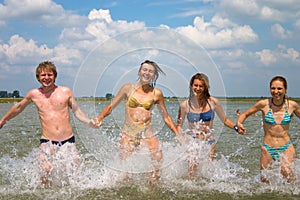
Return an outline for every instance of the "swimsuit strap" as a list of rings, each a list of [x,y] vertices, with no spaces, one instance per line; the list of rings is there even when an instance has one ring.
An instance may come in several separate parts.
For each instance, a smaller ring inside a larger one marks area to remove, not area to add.
[[[132,84],[132,88],[129,96],[128,97],[126,104],[127,106],[132,108],[141,107],[145,108],[146,110],[150,110],[152,107],[154,103],[154,99],[150,99],[142,103],[133,96],[134,92],[136,89],[134,84]],[[154,93],[154,89],[153,87],[153,91]]]
[[[189,106],[190,99],[188,99],[187,103],[186,101],[188,108],[188,112],[190,112],[190,104]]]
[[[268,123],[269,124],[273,125],[277,124],[274,117],[272,110],[272,97],[269,101],[269,108],[267,113],[264,117],[264,122]],[[285,112],[283,116],[283,119],[280,124],[285,125],[290,123],[291,121],[291,117],[288,111],[288,107],[287,100],[283,100],[286,102],[284,102],[285,106]]]
[[[208,104],[210,109],[208,111],[204,112],[199,112],[201,113],[195,112],[191,112],[190,106],[187,107],[189,107],[188,111],[187,116],[188,121],[192,123],[199,122],[199,121],[206,122],[212,121],[214,118],[214,111],[212,109],[210,104],[206,98],[207,105]]]
[[[212,110],[211,106],[208,100],[209,99],[206,99],[207,103],[209,106],[210,110]]]
[[[285,125],[290,123],[291,121],[291,116],[288,111],[288,104],[286,99],[285,102],[285,109],[286,107],[285,112],[283,117],[283,121],[282,119],[281,124]]]
[[[190,104],[188,102],[190,102],[190,99],[188,99],[187,103],[188,108],[188,112],[190,112]],[[209,106],[209,107],[211,111],[211,106],[207,98],[206,101]],[[202,113],[203,113],[203,112],[202,111]]]

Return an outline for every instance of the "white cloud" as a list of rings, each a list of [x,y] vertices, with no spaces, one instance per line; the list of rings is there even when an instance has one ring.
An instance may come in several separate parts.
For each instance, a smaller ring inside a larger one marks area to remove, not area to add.
[[[54,11],[56,13],[60,13],[63,9],[61,6],[54,3],[50,0],[42,0],[44,1],[36,0],[25,0],[21,1],[15,0],[5,0],[5,5],[1,4],[0,5],[0,19],[11,18],[31,18],[35,16],[42,15],[44,14],[47,15]]]
[[[282,45],[278,45],[276,49],[274,50],[265,49],[259,52],[256,52],[256,55],[259,56],[259,60],[262,61],[260,62],[266,66],[277,63],[290,63],[291,66],[293,62],[297,64],[298,63],[300,63],[299,56],[299,52],[292,48],[287,48],[286,46]]]
[[[69,27],[71,28],[67,28],[63,29],[59,37],[60,45],[63,45],[68,48],[73,49],[77,49],[81,51],[88,51],[95,47],[95,43],[96,37],[86,32],[85,29],[82,29],[78,27]]]
[[[240,15],[252,16],[256,16],[259,12],[259,6],[256,1],[257,0],[221,0],[219,5],[221,8],[223,10],[229,14]]]
[[[300,5],[297,0],[266,0],[221,0],[219,4],[214,4],[219,8],[219,12],[228,17],[236,19],[240,19],[244,21],[252,21],[256,19],[259,20],[272,21],[281,22],[285,22],[289,20],[294,20],[295,16],[299,16]]]
[[[126,59],[130,60],[131,64],[117,68],[126,69],[137,64],[146,57],[159,60],[161,53],[154,50],[147,50],[148,44],[151,48],[151,42],[144,45],[144,41],[153,41],[168,50],[169,45],[174,45],[174,50],[190,54],[197,53],[195,49],[187,48],[174,37],[171,43],[167,35],[159,35],[151,34],[151,30],[147,30],[144,21],[114,20],[109,10],[97,9],[91,10],[88,16],[81,16],[67,10],[61,6],[49,0],[40,1],[36,0],[7,0],[0,4],[0,27],[7,28],[5,24],[12,25],[15,18],[20,24],[23,22],[28,23],[32,27],[36,24],[51,27],[45,31],[45,38],[37,40],[35,29],[34,35],[27,31],[17,30],[21,34],[11,36],[5,35],[0,40],[0,48],[1,70],[11,73],[22,73],[22,68],[31,69],[41,60],[50,59],[60,66],[60,73],[73,76],[90,51],[99,45],[103,47],[95,57],[94,65],[98,71],[101,66],[97,60],[100,53],[104,61],[116,59],[110,53],[117,50],[122,55],[128,49],[135,53],[132,57],[125,55]],[[275,1],[263,0],[220,0],[218,4],[214,4],[204,13],[205,7],[197,13],[208,14],[217,13],[211,18],[199,16],[194,18],[193,24],[176,28],[177,32],[186,36],[202,46],[212,49],[209,53],[219,67],[225,79],[232,79],[232,75],[238,75],[241,80],[245,78],[240,71],[248,73],[268,75],[284,69],[278,67],[283,65],[290,67],[299,66],[299,50],[297,45],[299,41],[298,35],[292,33],[291,23],[300,30],[300,16],[298,0]],[[122,33],[138,29],[146,29],[133,39],[131,36],[119,38]],[[290,39],[282,42],[289,42],[291,44],[277,45],[279,40],[275,40],[267,30],[271,30],[274,36],[283,39]],[[48,44],[44,39],[50,37],[55,42]],[[202,60],[196,56],[195,63],[202,64]],[[173,32],[169,25],[160,25]],[[258,35],[261,31],[263,35],[258,43]],[[186,10],[188,16],[197,14]],[[267,49],[268,47],[279,45],[275,49]],[[277,69],[267,71],[270,66]],[[175,63],[170,58],[170,66]],[[181,69],[178,64],[178,71],[182,74]],[[251,49],[260,49],[252,53]],[[55,35],[47,35],[55,31]],[[11,76],[7,73],[0,73],[4,75]],[[290,73],[288,69],[283,73]],[[110,43],[103,46],[102,43]],[[91,86],[86,85],[83,89]],[[219,10],[213,7],[218,6]],[[143,50],[138,47],[145,47]],[[195,7],[190,10],[195,11]]]
[[[145,28],[145,24],[142,22],[137,21],[129,22],[122,20],[113,21],[110,15],[109,10],[103,10],[101,9],[97,11],[95,9],[90,12],[89,17],[89,23],[86,28],[86,32],[96,37],[98,41],[99,40],[102,41],[114,36],[120,33],[138,29],[142,29]]]
[[[57,45],[53,50],[53,55],[52,60],[56,62],[62,63],[65,65],[73,66],[72,65],[73,63],[80,62],[83,58],[81,53],[78,49],[74,49],[66,48],[66,47],[62,45]]]
[[[90,20],[94,20],[98,19],[99,20],[103,20],[107,23],[111,23],[112,21],[111,14],[110,16],[110,11],[108,10],[99,9],[99,10],[94,9],[89,13],[88,17]]]
[[[7,44],[0,44],[0,58],[3,58],[3,63],[7,63],[6,67],[6,71],[10,71],[11,73],[22,72],[24,66],[29,63],[34,63],[38,60],[51,60],[60,63],[64,64],[66,66],[73,66],[73,63],[81,62],[82,58],[82,53],[77,49],[67,48],[61,45],[58,45],[53,49],[48,48],[45,44],[38,46],[34,40],[30,39],[28,41],[18,35],[13,35]],[[20,68],[15,67],[20,65]]]
[[[66,40],[76,41],[87,40],[91,40],[95,39],[94,37],[89,34],[86,33],[85,30],[78,27],[69,27],[71,28],[67,28],[63,29],[59,37],[60,40],[62,41],[68,39]]]
[[[1,51],[0,51],[3,55],[2,56],[6,58],[9,63],[14,64],[18,63],[27,62],[28,60],[35,59],[40,56],[44,56],[50,53],[49,49],[47,49],[45,45],[43,45],[39,47],[36,45],[35,41],[31,39],[27,41],[23,38],[18,35],[13,35],[10,39],[8,44],[2,44],[0,47]]]
[[[277,60],[276,56],[274,54],[271,50],[267,49],[263,49],[262,51],[258,52],[256,52],[256,54],[259,58],[259,59],[264,65],[268,66],[276,62]]]
[[[279,24],[275,24],[271,27],[271,31],[273,35],[274,36],[278,38],[283,39],[291,38],[292,36],[292,32],[288,30],[286,30]]]
[[[214,58],[216,62],[220,63],[219,65],[220,69],[224,70],[225,71],[230,71],[230,73],[240,73],[241,70],[246,70],[247,66],[247,60],[244,58],[249,58],[249,55],[242,49],[234,49],[230,50],[216,50],[210,51],[210,55]],[[238,68],[238,72],[237,70]]]
[[[299,57],[299,52],[298,52],[294,49],[293,48],[289,48],[287,51],[287,55],[289,55],[286,57],[294,61],[295,59],[296,61]]]
[[[285,17],[284,13],[278,10],[267,6],[263,6],[261,9],[260,16],[260,18],[264,20],[279,21],[285,21]]]
[[[62,64],[66,67],[62,70],[69,70],[69,69],[78,67],[88,52],[107,39],[123,32],[127,32],[132,30],[145,28],[145,23],[137,21],[129,22],[122,20],[114,21],[112,20],[108,10],[92,10],[89,16],[90,20],[86,20],[85,29],[81,24],[73,23],[70,21],[66,22],[65,28],[61,30],[59,37],[59,43],[55,44],[52,48],[48,48],[46,44],[39,45],[34,39],[25,39],[19,35],[15,35],[11,36],[8,42],[0,44],[0,57],[2,60],[1,68],[13,72],[20,72],[23,70],[18,70],[14,67],[26,63],[34,63],[38,60],[51,60],[58,64]],[[6,6],[5,9],[9,10],[15,7],[17,2],[11,1],[7,1],[10,6]],[[110,46],[110,48],[124,48],[124,43],[116,42],[115,41],[114,46]],[[57,17],[57,18],[61,19],[68,14],[62,9]],[[24,12],[18,16],[10,15],[15,17],[24,18],[27,12]],[[51,22],[51,15],[49,15],[49,19]],[[25,4],[29,2],[27,1],[22,3]],[[41,2],[43,4],[49,1]],[[27,10],[31,10],[28,7]],[[58,21],[60,20],[56,19],[54,20]],[[78,16],[80,18],[84,18],[79,16]],[[38,8],[39,6],[34,7]]]
[[[194,26],[190,26],[180,27],[175,29],[180,33],[192,39],[201,45],[207,48],[218,48],[231,47],[242,44],[256,42],[259,38],[249,25],[240,26],[234,23],[227,19],[222,18],[217,15],[212,18],[211,22],[205,22],[203,17],[201,18],[197,16],[194,20]]]
[[[224,18],[221,18],[221,17],[217,15],[213,17],[211,21],[212,25],[213,24],[219,28],[230,27],[235,26],[235,24],[228,19]]]
[[[83,21],[85,17],[80,16],[64,10],[62,6],[57,4],[50,0],[25,0],[21,1],[17,0],[6,0],[4,4],[0,4],[0,20],[15,19],[21,19],[25,21],[29,21],[33,23],[40,23],[44,26],[55,26],[57,27],[74,25],[79,24]]]
[[[31,71],[32,63],[34,63],[42,58],[49,57],[52,55],[52,51],[45,45],[37,46],[36,42],[31,39],[27,41],[23,38],[18,35],[14,35],[10,38],[8,43],[0,43],[0,54],[1,62],[0,69],[7,73],[2,73],[1,77],[6,78],[10,76],[10,74],[18,74],[23,73],[27,71]]]
[[[281,57],[291,61],[297,61],[295,60],[299,59],[299,51],[298,53],[295,49],[291,48],[288,48],[283,45],[278,45],[278,51],[279,51],[281,56],[283,56]]]
[[[265,5],[269,5],[271,7],[285,11],[289,10],[292,11],[296,11],[300,9],[300,5],[298,0],[266,0],[255,0],[260,4]]]

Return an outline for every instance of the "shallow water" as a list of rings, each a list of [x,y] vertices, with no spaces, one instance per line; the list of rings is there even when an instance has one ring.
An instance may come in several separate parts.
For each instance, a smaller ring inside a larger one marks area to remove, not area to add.
[[[40,125],[36,110],[34,105],[30,105],[19,116],[8,122],[6,126],[0,130],[0,199],[225,199],[300,199],[300,161],[298,157],[295,163],[297,180],[295,184],[289,184],[282,178],[277,167],[267,173],[271,183],[267,185],[260,182],[259,167],[260,151],[263,135],[260,116],[249,117],[244,124],[247,129],[247,136],[237,135],[234,131],[222,126],[217,117],[214,126],[217,141],[216,158],[212,161],[207,161],[207,146],[203,144],[197,144],[200,149],[199,156],[201,158],[199,176],[196,180],[189,180],[187,176],[186,151],[188,147],[184,144],[179,144],[170,131],[163,123],[157,110],[153,111],[153,122],[156,133],[160,140],[163,153],[163,161],[161,165],[161,177],[156,187],[151,190],[148,186],[148,176],[153,166],[145,148],[141,147],[125,162],[120,161],[118,142],[120,138],[119,134],[123,119],[124,107],[121,105],[116,108],[112,114],[104,120],[103,128],[97,129],[91,129],[73,119],[74,132],[76,137],[76,142],[80,157],[80,162],[78,171],[67,170],[64,165],[65,164],[63,156],[69,153],[67,149],[63,149],[60,157],[54,160],[56,167],[51,176],[52,180],[52,186],[46,189],[40,185],[40,174],[37,160],[40,134]],[[229,118],[236,122],[235,110],[238,108],[244,111],[254,103],[222,102]],[[299,143],[300,125],[299,120],[294,117],[290,129],[291,139],[295,146],[297,154],[300,150]],[[106,104],[102,102],[95,105],[93,102],[81,102],[80,107],[91,116],[96,116]],[[168,110],[175,122],[179,102],[166,102]],[[0,112],[2,116],[12,104],[0,104]]]

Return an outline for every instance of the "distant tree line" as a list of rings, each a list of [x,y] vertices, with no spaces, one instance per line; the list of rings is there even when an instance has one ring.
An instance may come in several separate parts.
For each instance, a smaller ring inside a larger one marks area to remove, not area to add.
[[[114,97],[115,96],[111,93],[106,93],[105,98],[110,99]]]
[[[10,93],[6,91],[0,91],[0,98],[19,98],[20,96],[20,92],[17,90],[15,90],[11,93]]]

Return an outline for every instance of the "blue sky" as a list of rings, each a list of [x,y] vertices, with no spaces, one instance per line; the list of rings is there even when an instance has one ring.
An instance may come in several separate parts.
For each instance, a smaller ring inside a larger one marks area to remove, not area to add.
[[[186,96],[188,91],[188,81],[195,72],[203,72],[209,76],[212,96],[269,96],[269,83],[271,78],[276,75],[282,75],[288,79],[288,95],[292,97],[299,97],[300,51],[300,5],[297,0],[195,0],[165,1],[153,0],[149,1],[137,0],[129,1],[121,0],[117,1],[107,0],[23,0],[1,0],[0,5],[0,90],[11,92],[16,89],[24,96],[31,88],[40,87],[35,78],[35,68],[41,61],[50,60],[54,62],[58,69],[57,84],[67,86],[73,89],[76,96],[103,96],[107,93],[115,93],[124,82],[137,82],[137,70],[140,63],[147,59],[155,61],[166,71],[166,76],[160,76],[156,86],[162,88],[166,96]]]

